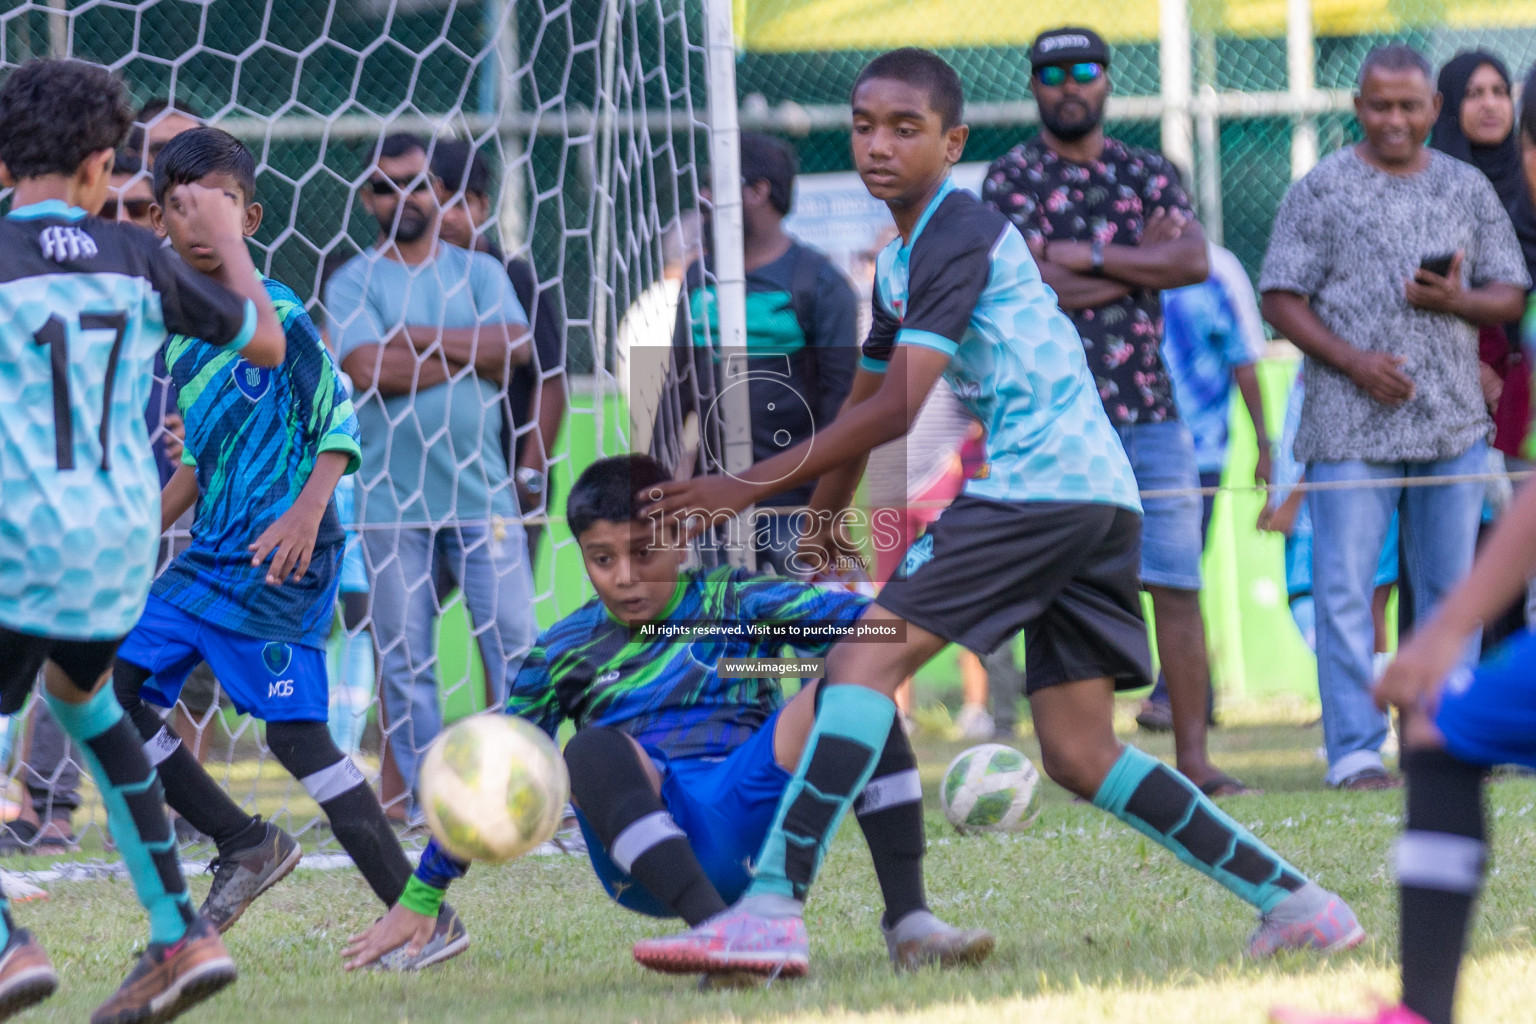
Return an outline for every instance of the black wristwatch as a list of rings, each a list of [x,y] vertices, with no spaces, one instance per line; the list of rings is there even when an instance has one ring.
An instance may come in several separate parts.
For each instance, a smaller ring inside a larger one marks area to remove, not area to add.
[[[1095,238],[1090,242],[1091,264],[1092,273],[1096,275],[1102,274],[1104,267],[1104,243],[1102,239]]]

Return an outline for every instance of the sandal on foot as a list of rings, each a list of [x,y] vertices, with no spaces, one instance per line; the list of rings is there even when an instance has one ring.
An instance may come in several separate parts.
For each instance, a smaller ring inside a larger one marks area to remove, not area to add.
[[[1202,794],[1212,799],[1222,798],[1239,795],[1251,795],[1260,793],[1260,791],[1248,786],[1240,780],[1224,773],[1220,773],[1198,786]]]

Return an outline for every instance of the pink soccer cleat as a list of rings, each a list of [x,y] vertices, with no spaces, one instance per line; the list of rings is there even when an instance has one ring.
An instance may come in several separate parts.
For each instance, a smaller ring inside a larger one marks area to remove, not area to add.
[[[1269,913],[1262,916],[1259,925],[1250,936],[1247,951],[1250,957],[1258,959],[1270,956],[1282,950],[1312,950],[1331,953],[1352,948],[1364,940],[1365,934],[1351,908],[1339,897],[1310,884],[1278,905]]]
[[[634,958],[648,969],[666,973],[738,974],[743,972],[768,977],[802,977],[808,972],[808,938],[803,919],[798,916],[768,917],[757,914],[743,901],[686,932],[638,942],[633,947]]]
[[[1429,1024],[1426,1019],[1403,1005],[1389,1007],[1384,1005],[1374,1015],[1348,1016],[1323,1015],[1287,1008],[1276,1008],[1269,1013],[1272,1024]]]

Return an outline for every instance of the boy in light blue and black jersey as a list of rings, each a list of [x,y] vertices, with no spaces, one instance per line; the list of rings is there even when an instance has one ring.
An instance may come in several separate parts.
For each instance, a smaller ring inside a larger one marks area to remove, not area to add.
[[[896,709],[891,699],[898,685],[952,641],[987,655],[1022,628],[1028,653],[1026,684],[1047,773],[1067,789],[1103,808],[1252,904],[1264,915],[1248,946],[1251,956],[1300,947],[1331,949],[1354,944],[1364,936],[1343,901],[1317,887],[1162,762],[1118,741],[1112,728],[1113,691],[1150,684],[1150,659],[1139,595],[1140,507],[1132,469],[1095,390],[1080,339],[1043,281],[1023,237],[1004,216],[953,185],[949,170],[962,154],[968,131],[961,121],[962,89],[954,69],[931,52],[906,48],[875,58],[853,88],[853,152],[866,186],[892,210],[900,235],[878,257],[872,329],[848,406],[817,438],[738,476],[670,482],[648,506],[653,515],[718,514],[747,507],[763,491],[821,477],[812,507],[838,510],[849,500],[865,453],[904,434],[940,376],[987,429],[987,465],[908,552],[903,564],[860,620],[905,631],[902,644],[840,643],[829,653],[823,702],[796,774],[782,799],[742,902],[690,932],[635,945],[639,962],[663,971],[804,973],[809,963],[802,903],[841,818],[864,790]]]
[[[585,471],[568,496],[567,518],[598,596],[544,632],[515,680],[506,709],[554,735],[567,720],[577,729],[563,751],[591,862],[606,891],[623,907],[655,917],[682,917],[690,926],[722,911],[750,882],[752,857],[762,842],[811,722],[817,689],[815,682],[786,703],[777,678],[723,673],[723,660],[779,657],[788,628],[851,627],[868,602],[851,592],[727,568],[679,571],[685,547],[653,537],[650,523],[636,519],[635,491],[664,481],[668,474],[655,460],[634,454],[600,460]],[[988,954],[993,938],[983,931],[961,931],[939,921],[926,907],[920,868],[924,849],[920,782],[912,749],[898,724],[886,736],[874,779],[856,811],[865,834],[886,906],[882,927],[898,967],[975,961]],[[431,842],[398,906],[348,951],[351,968],[428,933],[445,889],[466,868]],[[823,655],[831,642],[825,633],[791,644],[802,657]]]
[[[287,335],[287,356],[276,368],[261,368],[189,335],[177,335],[167,343],[166,358],[187,430],[182,465],[164,489],[162,517],[167,525],[196,501],[191,543],[155,581],[145,613],[118,651],[115,687],[162,778],[168,804],[219,847],[212,886],[200,912],[224,932],[260,893],[294,869],[302,853],[295,841],[278,827],[246,812],[227,796],[149,705],[172,707],[191,668],[206,659],[238,710],[267,722],[266,744],[327,814],[337,839],[386,907],[399,898],[410,867],[363,773],[337,749],[327,729],[328,689],[325,649],[336,599],[344,536],[332,499],[336,484],[360,462],[356,418],[334,362],[296,295],[280,282],[263,279]],[[241,197],[247,235],[259,225],[261,209],[254,201],[254,158],[242,143],[221,129],[198,128],[175,137],[156,159],[154,222],[188,264],[207,274],[218,268],[169,190],[194,181]]]
[[[282,360],[285,342],[269,299],[258,284],[229,199],[194,183],[174,192],[209,253],[219,255],[227,271],[216,279],[195,272],[143,230],[95,217],[107,197],[114,154],[132,120],[122,85],[106,68],[75,60],[42,60],[12,70],[0,91],[0,160],[13,205],[0,224],[0,462],[0,715],[18,712],[46,665],[46,701],[93,776],[125,867],[150,920],[150,944],[126,981],[92,1016],[93,1022],[171,1018],[235,980],[235,967],[216,932],[193,913],[154,770],[106,680],[115,650],[144,607],[156,556],[159,480],[144,423],[153,360],[168,331],[197,332],[214,345],[268,367]],[[24,929],[15,928],[0,894],[0,1019],[50,995],[58,979],[41,948]]]

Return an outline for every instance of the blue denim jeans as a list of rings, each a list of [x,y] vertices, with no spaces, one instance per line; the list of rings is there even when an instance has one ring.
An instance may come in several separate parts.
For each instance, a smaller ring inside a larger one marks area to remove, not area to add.
[[[1316,608],[1317,656],[1329,784],[1336,784],[1362,770],[1382,767],[1380,749],[1388,733],[1387,719],[1372,703],[1373,626],[1370,603],[1383,544],[1394,511],[1399,512],[1406,562],[1400,569],[1414,588],[1417,615],[1426,618],[1472,565],[1485,488],[1481,482],[1424,487],[1381,486],[1312,491],[1307,498],[1313,526],[1312,574]],[[1314,484],[1484,473],[1487,469],[1486,443],[1480,440],[1461,456],[1432,462],[1367,463],[1359,461],[1310,463],[1307,474]],[[1479,638],[1473,637],[1463,658],[1468,667],[1475,662]]]
[[[1143,498],[1142,555],[1140,573],[1143,584],[1187,591],[1200,591],[1203,539],[1201,530],[1202,504],[1199,494],[1189,493],[1178,497]],[[1200,484],[1192,436],[1182,421],[1125,425],[1116,428],[1141,491],[1196,490]]]
[[[502,702],[535,637],[532,583],[524,530],[516,520],[506,519],[491,525],[464,525],[433,528],[409,526],[369,528],[363,532],[372,586],[373,631],[381,662],[381,694],[389,725],[389,743],[408,791],[416,793],[420,757],[443,726],[435,636],[439,611],[433,566],[440,563],[460,586],[497,704]],[[478,688],[479,678],[460,681]]]

